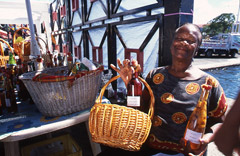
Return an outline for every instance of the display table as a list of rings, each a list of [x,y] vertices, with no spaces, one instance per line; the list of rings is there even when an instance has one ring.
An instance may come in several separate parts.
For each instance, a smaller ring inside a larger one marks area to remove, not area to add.
[[[0,118],[0,142],[4,142],[5,156],[20,156],[19,144],[18,143],[19,141],[52,132],[72,126],[80,123],[85,122],[88,133],[89,133],[88,127],[88,120],[90,112],[90,108],[85,110],[68,115],[64,116],[56,117],[46,117],[41,114],[38,110],[35,105],[31,105],[27,103],[22,103],[18,104],[19,112],[14,114],[8,113],[4,113]],[[100,152],[100,146],[97,144],[92,142],[90,134],[89,134],[89,138],[91,145],[94,156]],[[106,98],[102,98],[104,103],[110,103]]]

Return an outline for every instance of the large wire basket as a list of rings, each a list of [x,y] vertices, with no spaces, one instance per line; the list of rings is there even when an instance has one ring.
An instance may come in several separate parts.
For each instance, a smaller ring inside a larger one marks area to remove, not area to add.
[[[92,107],[96,98],[98,92],[99,92],[101,81],[101,73],[103,70],[103,66],[101,66],[95,70],[84,72],[74,76],[60,76],[65,74],[63,73],[68,71],[66,66],[61,67],[57,67],[45,69],[39,73],[39,70],[37,73],[36,71],[22,74],[19,78],[22,80],[30,94],[34,102],[41,113],[46,116],[58,116],[70,114],[79,111]],[[45,79],[44,75],[51,75]],[[43,77],[39,76],[43,74]]]

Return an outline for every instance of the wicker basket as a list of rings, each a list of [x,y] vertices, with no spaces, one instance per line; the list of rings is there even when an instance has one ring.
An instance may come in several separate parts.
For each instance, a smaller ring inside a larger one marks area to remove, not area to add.
[[[101,66],[95,70],[90,71],[84,73],[84,75],[78,78],[72,79],[65,78],[65,79],[57,82],[45,81],[40,82],[38,81],[33,81],[33,79],[39,72],[31,72],[22,74],[19,78],[22,80],[30,94],[34,102],[41,113],[46,116],[58,116],[70,114],[79,111],[92,107],[93,105],[100,87],[101,79],[101,74],[103,67]],[[57,67],[45,69],[41,73],[56,75],[67,71],[67,67],[65,66],[63,67]]]
[[[18,43],[14,42],[16,41],[16,35],[18,32],[19,31],[24,29],[30,31],[30,29],[26,27],[22,27],[18,29],[14,32],[13,39],[13,47],[15,52],[20,58],[21,60],[23,57],[24,56],[29,56],[30,54],[30,41],[23,40],[25,41]]]
[[[31,36],[26,37],[24,40],[24,41],[17,43],[16,42],[17,39],[16,36],[19,31],[24,30],[30,31],[31,30],[27,27],[22,27],[18,29],[14,32],[13,39],[13,45],[14,51],[19,57],[22,61],[22,62],[25,61],[29,61],[29,56],[31,53],[31,48],[30,50],[31,42]],[[39,47],[41,49],[40,51],[42,57],[49,49],[48,48],[48,46],[47,42],[40,37],[38,36],[35,37]],[[41,40],[45,47],[46,52],[42,52],[41,50],[45,50],[44,49],[40,43],[40,39]]]
[[[4,56],[4,54],[3,47],[1,47],[0,63],[0,67],[5,67],[6,66],[9,59],[9,56]],[[8,42],[0,38],[0,42],[1,42],[5,43],[8,47],[9,49],[13,54],[14,55],[12,47],[10,46]],[[2,46],[1,44],[0,46]]]
[[[122,106],[115,104],[102,104],[101,101],[105,90],[108,85],[113,81],[119,78],[121,76],[115,76],[107,82],[103,88],[102,88],[98,98],[95,103],[91,110],[89,118],[89,130],[92,136],[92,140],[95,142],[107,145],[108,146],[122,149],[132,151],[138,151],[146,140],[149,134],[151,126],[152,125],[151,120],[153,116],[153,109],[155,100],[152,91],[150,87],[143,79],[139,78],[144,84],[148,89],[151,96],[149,112],[147,114],[136,109],[130,108],[131,107]]]

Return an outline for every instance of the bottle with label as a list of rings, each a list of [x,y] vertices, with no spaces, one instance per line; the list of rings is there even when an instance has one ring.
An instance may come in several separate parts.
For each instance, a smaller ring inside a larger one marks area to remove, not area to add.
[[[135,73],[133,73],[132,78],[128,84],[127,89],[127,105],[128,107],[132,107],[135,108],[140,109],[140,101],[142,93],[142,84],[138,78],[139,74],[138,75],[138,71],[135,71]]]
[[[35,69],[38,71],[43,70],[44,69],[43,62],[43,58],[38,55],[37,59],[36,57],[35,65]]]
[[[197,105],[193,111],[190,117],[185,131],[184,138],[185,144],[186,144],[188,140],[190,143],[191,149],[198,149],[200,146],[200,139],[204,133],[205,131],[207,119],[207,101],[209,93],[212,87],[213,86],[206,84],[204,84],[200,87],[202,88],[202,92]]]

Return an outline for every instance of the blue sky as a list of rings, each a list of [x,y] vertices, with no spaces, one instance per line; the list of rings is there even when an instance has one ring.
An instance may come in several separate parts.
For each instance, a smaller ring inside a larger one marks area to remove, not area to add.
[[[194,0],[194,8],[193,23],[198,24],[205,24],[212,19],[222,14],[223,13],[233,13],[237,19],[239,3],[240,0]]]

